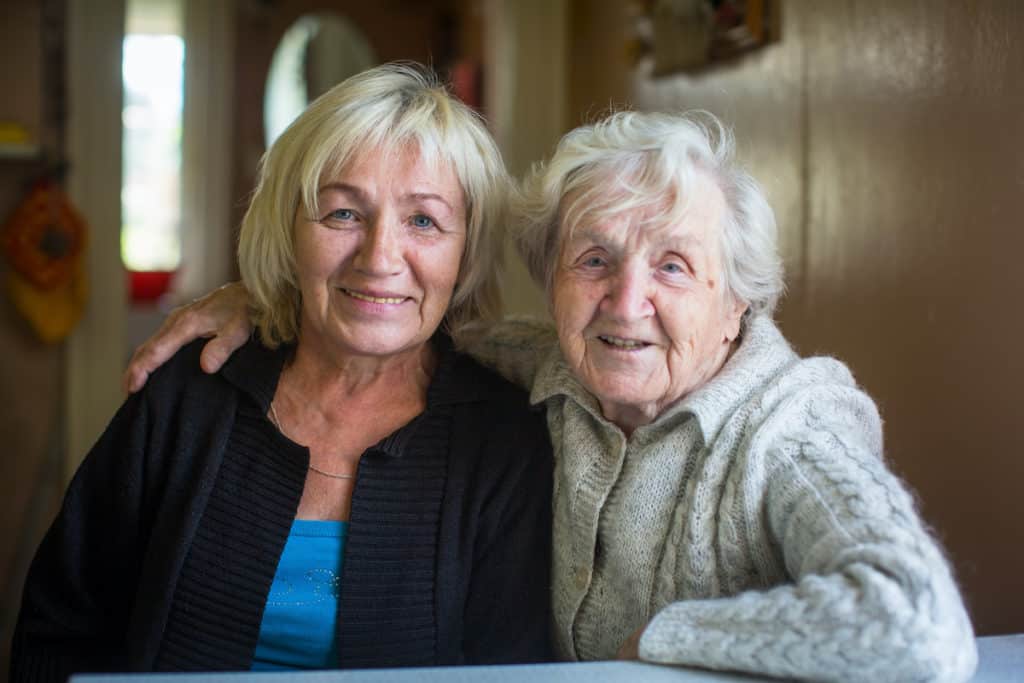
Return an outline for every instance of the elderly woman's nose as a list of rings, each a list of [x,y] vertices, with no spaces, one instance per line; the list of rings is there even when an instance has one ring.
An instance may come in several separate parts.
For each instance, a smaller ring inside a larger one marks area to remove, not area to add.
[[[645,269],[634,267],[624,267],[610,280],[608,289],[601,305],[605,314],[622,321],[627,321],[649,316],[653,311],[649,278]]]
[[[396,226],[391,225],[385,220],[377,220],[369,225],[355,258],[355,266],[364,273],[380,276],[391,275],[401,271],[404,258],[400,232]]]

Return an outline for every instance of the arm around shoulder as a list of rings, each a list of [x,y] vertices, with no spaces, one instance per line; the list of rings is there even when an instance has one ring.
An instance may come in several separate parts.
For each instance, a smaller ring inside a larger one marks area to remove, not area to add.
[[[187,305],[175,309],[165,320],[158,331],[135,350],[122,378],[122,385],[126,392],[137,392],[144,386],[150,375],[167,362],[181,349],[191,341],[202,338],[207,339],[199,360],[204,371],[212,374],[219,370],[229,357],[250,338],[253,327],[248,317],[248,292],[241,283],[229,283]]]
[[[467,328],[458,335],[459,347],[484,365],[493,369],[509,381],[529,391],[532,387],[539,366],[545,355],[557,342],[553,327],[550,323],[538,319],[517,315],[483,327]]]

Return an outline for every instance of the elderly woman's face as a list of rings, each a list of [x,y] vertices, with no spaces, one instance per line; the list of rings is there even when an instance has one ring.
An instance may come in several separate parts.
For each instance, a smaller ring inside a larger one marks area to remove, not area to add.
[[[323,347],[358,355],[387,356],[419,350],[437,329],[447,309],[456,283],[466,236],[466,214],[462,190],[454,171],[445,166],[438,168],[424,163],[414,149],[395,156],[366,152],[336,177],[323,179],[319,191],[319,215],[308,217],[300,205],[294,226],[297,272],[302,298],[300,339],[327,345]]]
[[[564,239],[554,281],[553,310],[563,354],[577,376],[599,400],[605,417],[629,431],[650,421],[671,404],[706,382],[720,369],[738,333],[744,307],[725,292],[718,230],[725,207],[721,191],[701,173],[687,214],[679,224],[655,228],[642,226],[650,212],[628,212],[605,222],[581,223],[570,238]]]

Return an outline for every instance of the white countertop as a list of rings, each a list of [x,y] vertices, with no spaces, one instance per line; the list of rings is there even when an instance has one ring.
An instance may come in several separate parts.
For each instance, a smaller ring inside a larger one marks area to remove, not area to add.
[[[633,683],[639,681],[646,683],[744,683],[776,680],[766,678],[677,667],[662,666],[633,662],[613,662],[598,662],[504,666],[425,668],[272,673],[150,674],[130,674],[78,675],[71,678],[72,683],[167,683],[168,676],[184,683],[267,683],[286,680],[301,683],[424,683],[438,682],[453,683]],[[986,637],[977,639],[980,661],[978,671],[972,681],[980,683],[1024,683],[1024,634]]]

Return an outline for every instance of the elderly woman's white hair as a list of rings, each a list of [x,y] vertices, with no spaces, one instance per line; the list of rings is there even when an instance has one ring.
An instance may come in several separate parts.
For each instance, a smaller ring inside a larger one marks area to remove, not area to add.
[[[378,154],[382,160],[414,149],[425,163],[452,167],[464,193],[467,234],[457,284],[444,321],[453,333],[468,323],[495,320],[502,310],[499,286],[501,237],[510,182],[497,146],[479,116],[451,95],[433,72],[413,64],[388,64],[365,71],[339,84],[314,101],[275,142],[262,159],[257,187],[241,228],[238,255],[242,279],[250,295],[253,323],[269,347],[297,338],[301,306],[292,231],[299,208],[309,216],[319,216],[318,193],[324,179],[335,176],[364,153]]]
[[[581,224],[592,223],[638,209],[647,210],[652,228],[673,224],[685,215],[698,172],[707,173],[722,191],[727,208],[720,233],[726,291],[748,306],[748,315],[772,314],[784,288],[782,264],[777,245],[777,230],[774,215],[756,181],[735,163],[732,133],[711,113],[700,111],[676,113],[617,112],[595,124],[575,129],[563,138],[549,162],[535,165],[523,182],[513,206],[513,238],[534,279],[550,293],[562,243]]]

